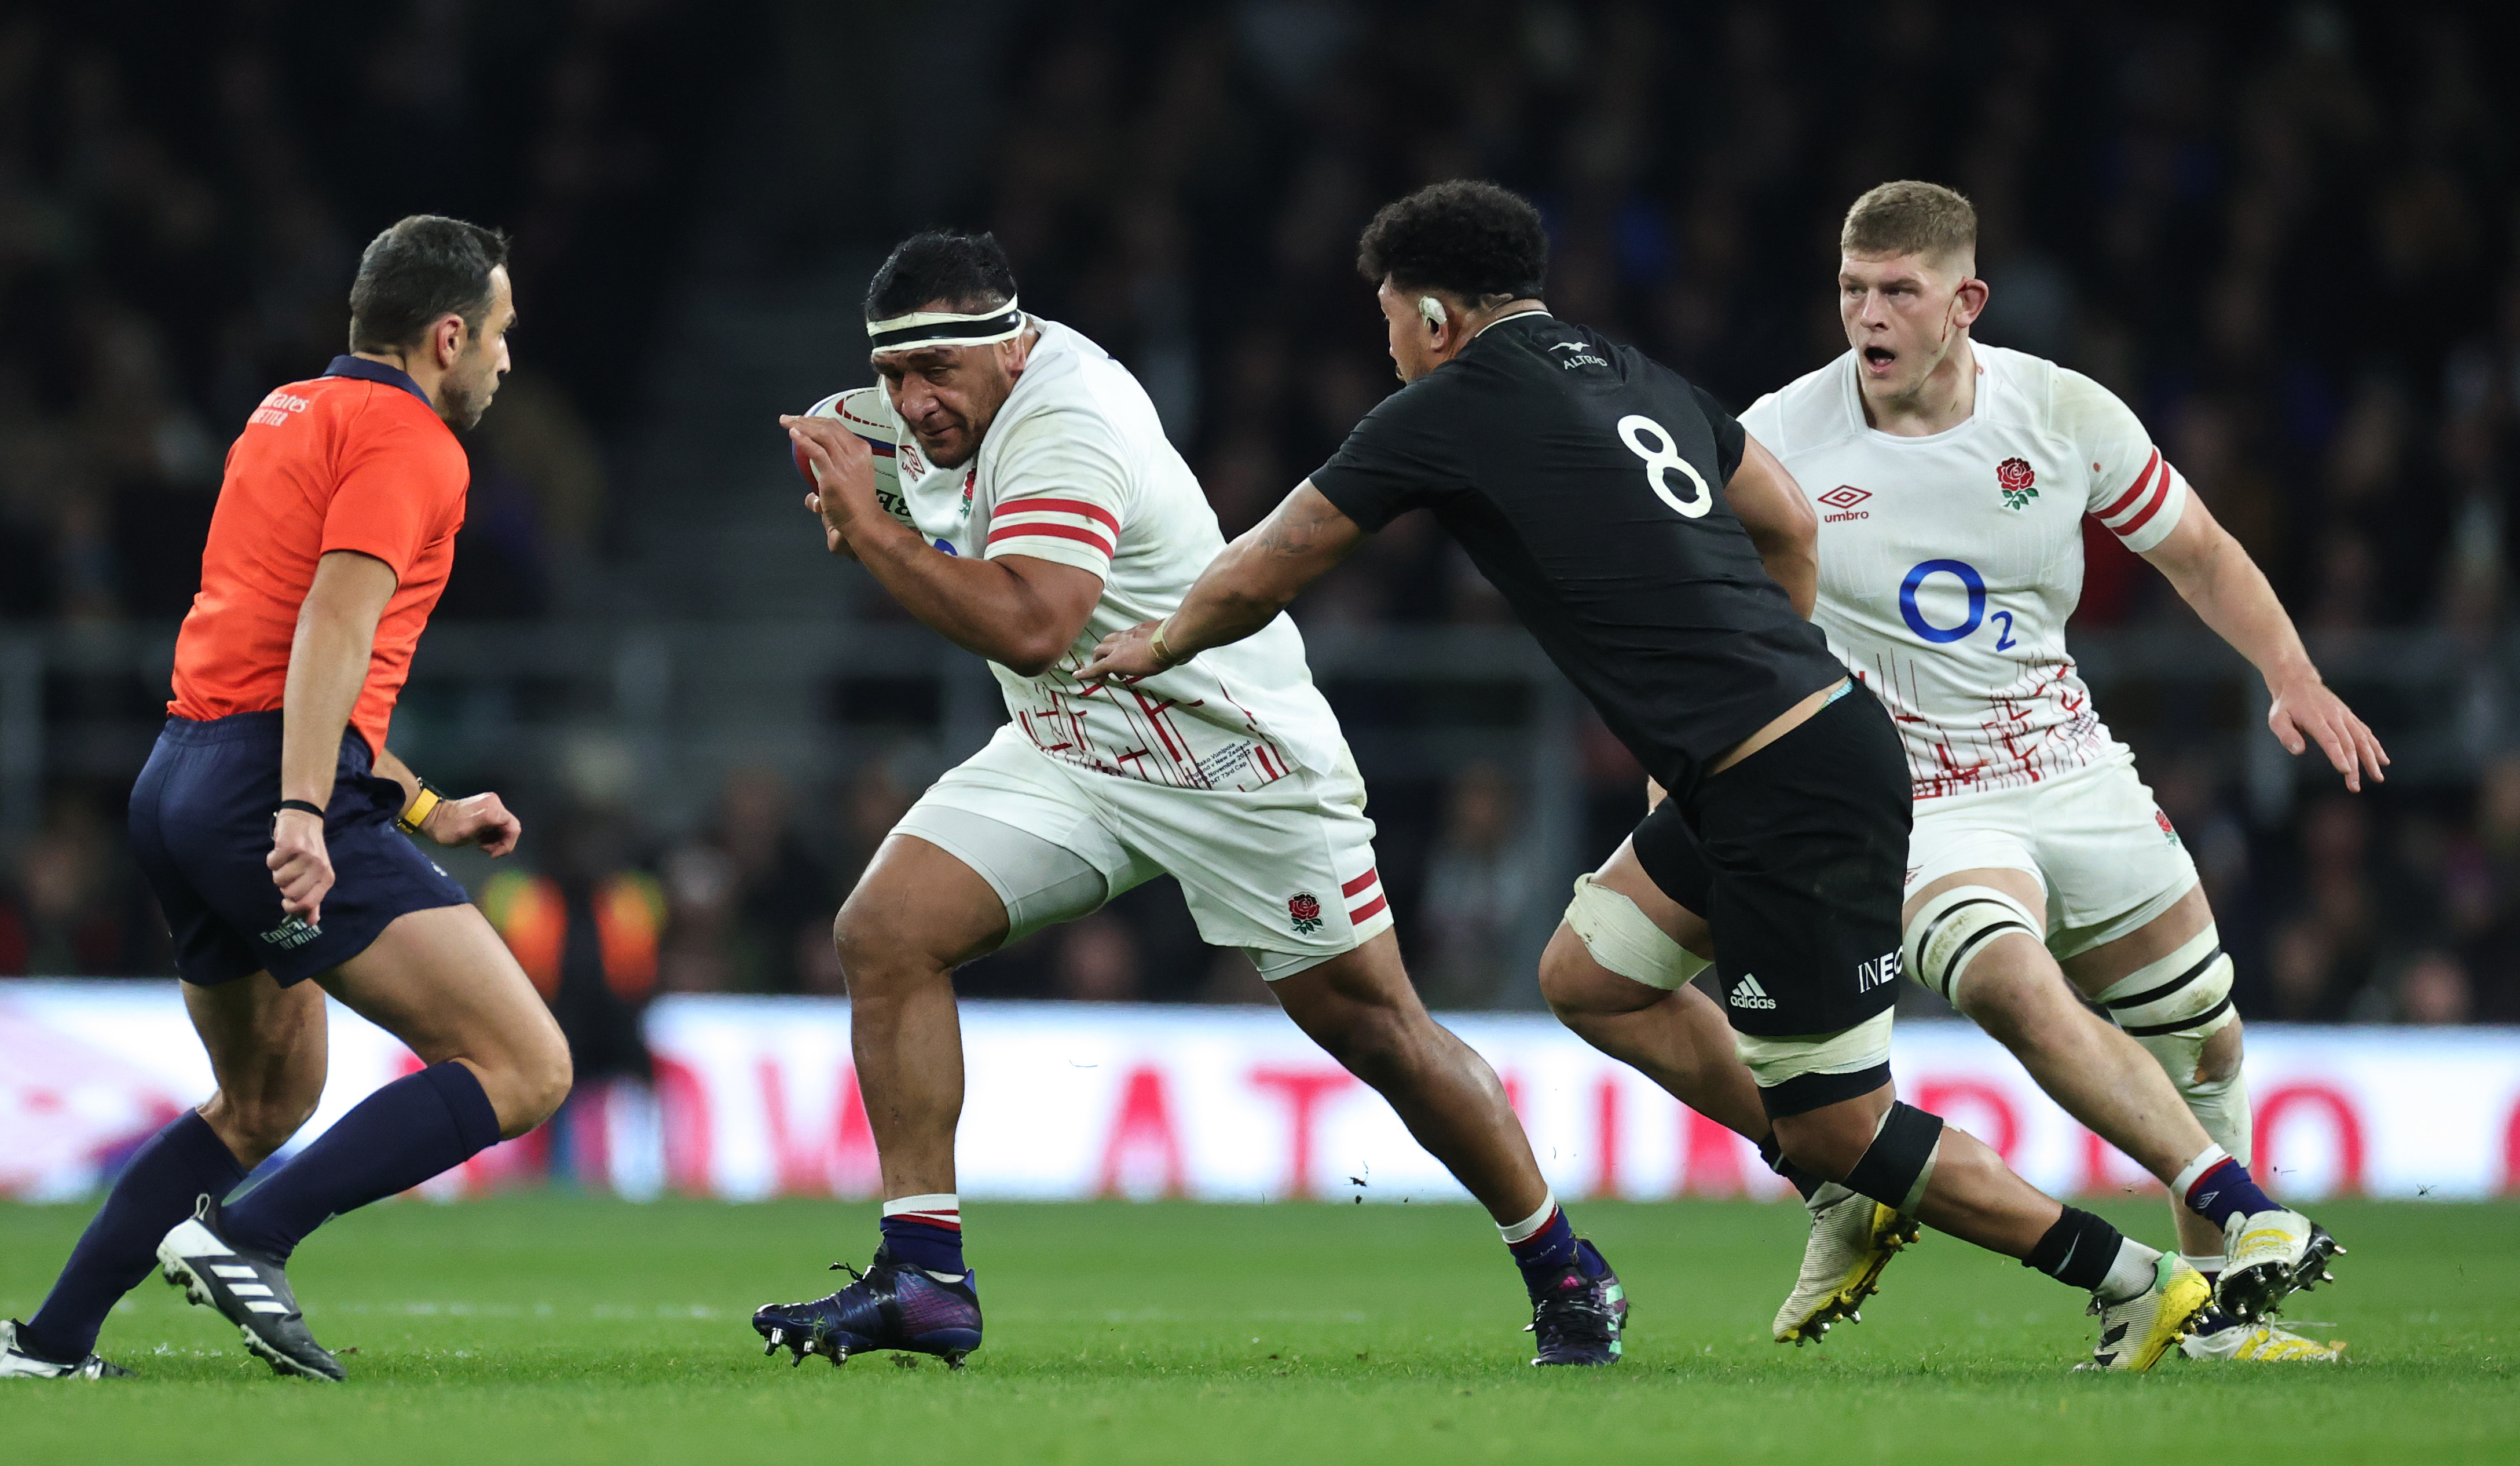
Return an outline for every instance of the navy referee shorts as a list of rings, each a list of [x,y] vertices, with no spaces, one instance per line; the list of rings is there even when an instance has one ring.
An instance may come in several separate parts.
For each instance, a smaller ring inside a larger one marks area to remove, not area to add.
[[[279,799],[283,713],[275,710],[200,721],[170,716],[133,789],[128,812],[133,852],[169,924],[178,973],[185,982],[209,986],[267,970],[284,987],[328,971],[361,954],[393,919],[407,912],[467,903],[467,892],[394,828],[404,798],[398,782],[373,775],[370,751],[356,730],[345,731],[324,825],[337,882],[321,902],[320,926],[285,914],[266,859],[272,848],[272,820]]]

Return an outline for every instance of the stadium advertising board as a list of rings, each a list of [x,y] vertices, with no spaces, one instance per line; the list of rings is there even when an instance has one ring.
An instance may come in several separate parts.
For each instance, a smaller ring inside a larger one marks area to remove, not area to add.
[[[1379,1101],[1270,1010],[973,1002],[963,1013],[968,1093],[959,1148],[962,1194],[973,1198],[1073,1199],[1111,1194],[1252,1202],[1307,1198],[1399,1204],[1464,1199]],[[851,1071],[845,1002],[677,995],[650,1012],[655,1085],[583,1085],[570,1143],[586,1169],[632,1196],[671,1189],[740,1200],[790,1194],[871,1197],[876,1187],[875,1150]],[[2259,1027],[2249,1032],[2261,1172],[2282,1195],[2473,1198],[2520,1190],[2520,1031]],[[139,1140],[210,1089],[208,1070],[170,984],[15,982],[0,989],[0,1195],[49,1201],[85,1195]],[[1504,1077],[1551,1179],[1563,1196],[1778,1195],[1782,1189],[1743,1142],[1685,1110],[1542,1015],[1481,1014],[1447,1018]],[[1994,1042],[1966,1025],[1912,1023],[1899,1029],[1894,1061],[1904,1095],[1990,1141],[2026,1177],[2054,1192],[2088,1195],[2148,1190],[2149,1178],[2056,1110]],[[301,1144],[380,1084],[418,1065],[395,1040],[334,1005],[331,1082]],[[541,1132],[496,1148],[426,1188],[448,1199],[541,1175],[555,1142]]]

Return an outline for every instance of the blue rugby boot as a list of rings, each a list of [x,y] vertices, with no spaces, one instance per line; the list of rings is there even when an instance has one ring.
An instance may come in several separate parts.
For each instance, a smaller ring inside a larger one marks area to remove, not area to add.
[[[852,1354],[884,1350],[935,1355],[957,1370],[982,1341],[982,1319],[972,1272],[951,1281],[894,1260],[886,1246],[879,1246],[865,1272],[843,1262],[832,1263],[832,1270],[848,1269],[855,1281],[833,1294],[816,1301],[761,1306],[753,1316],[753,1326],[765,1341],[765,1355],[788,1347],[797,1366],[807,1354],[821,1353],[838,1367]]]
[[[1534,1317],[1525,1330],[1536,1335],[1537,1351],[1533,1365],[1607,1365],[1617,1362],[1623,1352],[1622,1335],[1629,1306],[1618,1278],[1591,1241],[1578,1240],[1576,1260],[1534,1297]]]

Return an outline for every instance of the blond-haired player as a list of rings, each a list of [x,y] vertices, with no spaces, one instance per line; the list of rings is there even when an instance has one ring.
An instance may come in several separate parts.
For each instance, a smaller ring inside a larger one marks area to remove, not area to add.
[[[2228,959],[2187,851],[2095,710],[2063,638],[2083,581],[2082,520],[2089,514],[2159,569],[2205,620],[2262,672],[2272,697],[2271,729],[2295,754],[2316,741],[2354,791],[2389,761],[2369,730],[2323,682],[2265,577],[2111,392],[2079,372],[1970,339],[1989,290],[1975,275],[1976,214],[1964,197],[1932,183],[1897,181],[1867,192],[1845,216],[1838,289],[1849,352],[1754,404],[1741,420],[1802,484],[1821,517],[1818,621],[1840,658],[1889,706],[1906,745],[1915,796],[1902,943],[1905,970],[2003,1042],[2060,1106],[2169,1185],[2183,1255],[2218,1283],[2218,1304],[2182,1347],[2192,1356],[2328,1360],[2337,1352],[2267,1322],[2287,1292],[2322,1279],[2335,1244],[2321,1227],[2267,1200],[2248,1174],[2252,1130]],[[1779,1341],[1816,1338],[1867,1295],[1909,1224],[1865,1199],[1822,1187],[1801,1282],[1776,1321]],[[1661,988],[1697,966],[1668,942],[1645,964],[1591,942],[1589,972],[1556,974],[1561,1008],[1625,977]],[[1692,918],[1664,913],[1663,933],[1693,942]]]

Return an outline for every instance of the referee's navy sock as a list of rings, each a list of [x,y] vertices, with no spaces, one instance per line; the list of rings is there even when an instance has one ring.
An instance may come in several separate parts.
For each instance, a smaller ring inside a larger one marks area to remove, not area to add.
[[[285,1261],[299,1241],[329,1218],[408,1189],[464,1162],[500,1139],[496,1112],[471,1069],[452,1059],[402,1077],[377,1090],[275,1173],[222,1214],[228,1242]]]
[[[200,1113],[189,1110],[137,1148],[76,1246],[49,1297],[19,1333],[22,1348],[40,1358],[74,1363],[93,1351],[102,1323],[116,1302],[147,1277],[164,1234],[193,1214],[200,1196],[222,1198],[244,1179],[247,1171]]]

